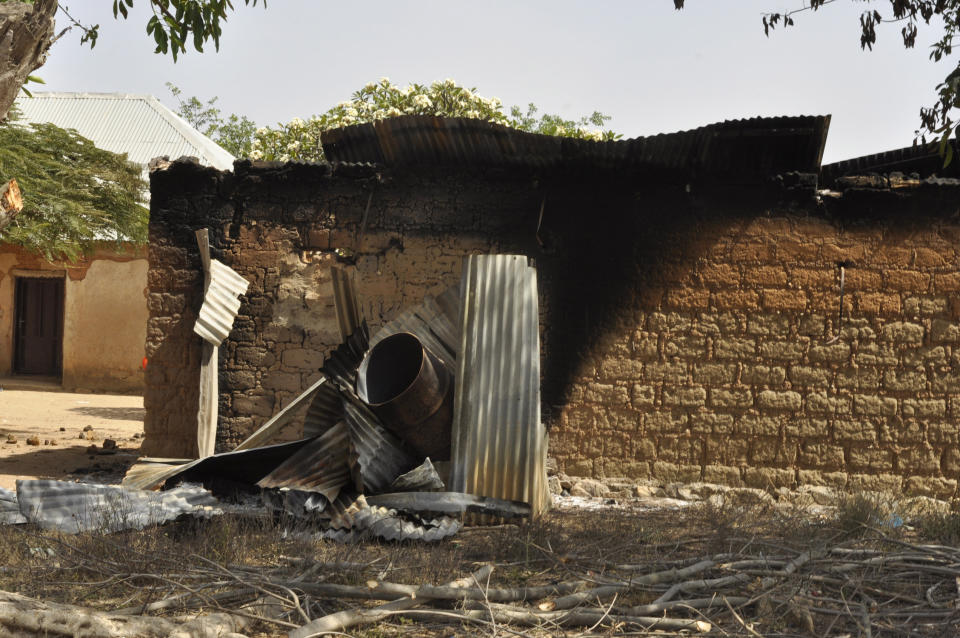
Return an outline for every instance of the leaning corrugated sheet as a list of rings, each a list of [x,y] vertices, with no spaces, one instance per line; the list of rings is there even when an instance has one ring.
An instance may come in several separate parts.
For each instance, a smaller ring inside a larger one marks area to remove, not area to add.
[[[332,266],[330,270],[334,293],[334,303],[341,337],[341,341],[345,341],[360,327],[364,320],[357,295],[355,281],[352,273],[338,266]]]
[[[194,326],[194,332],[213,345],[219,346],[229,334],[240,306],[239,295],[245,293],[249,284],[247,280],[227,266],[213,259],[210,265],[210,284],[204,296],[204,300],[197,321]]]
[[[425,116],[402,116],[323,132],[320,139],[329,161],[372,162],[389,166],[410,165],[444,165],[551,168],[656,169],[732,174],[752,173],[767,174],[788,171],[816,172],[819,168],[831,116],[810,116],[754,118],[721,122],[686,131],[615,141],[593,141],[534,134],[475,119]]]
[[[540,420],[539,361],[539,322],[536,272],[523,255],[492,255],[466,257],[461,284],[461,333],[454,405],[450,490],[528,503],[535,518],[551,507],[551,500],[547,489],[545,465],[547,446],[546,430]]]
[[[343,487],[347,486],[352,480],[348,462],[350,444],[348,430],[344,422],[340,422],[322,435],[304,446],[257,483],[260,488],[287,488],[320,493],[329,501],[335,500]]]
[[[382,426],[375,414],[366,406],[356,405],[350,401],[345,401],[344,405],[346,422],[349,430],[352,448],[364,488],[371,493],[381,492],[389,487],[398,476],[414,468],[418,464],[417,460],[406,451],[399,440]]]

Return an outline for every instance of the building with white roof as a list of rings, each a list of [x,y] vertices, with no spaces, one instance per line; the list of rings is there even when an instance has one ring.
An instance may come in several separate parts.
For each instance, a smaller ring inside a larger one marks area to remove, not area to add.
[[[15,245],[0,243],[0,377],[14,375],[60,382],[65,389],[103,391],[139,391],[143,386],[142,374],[146,336],[147,250],[132,246],[118,253],[113,242],[104,242],[104,248],[75,263],[50,262]],[[153,96],[105,93],[34,92],[33,97],[21,97],[16,103],[21,121],[31,123],[47,122],[76,131],[102,149],[127,155],[128,159],[141,165],[146,178],[148,162],[155,157],[193,156],[203,164],[223,170],[232,170],[234,157],[191,126]]]

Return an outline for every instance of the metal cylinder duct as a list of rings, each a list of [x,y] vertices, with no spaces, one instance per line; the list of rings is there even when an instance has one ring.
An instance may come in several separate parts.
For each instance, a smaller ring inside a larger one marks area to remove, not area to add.
[[[367,355],[366,374],[365,378],[368,403],[383,421],[384,426],[401,438],[417,453],[435,460],[448,460],[450,456],[453,388],[452,376],[442,361],[426,348],[416,336],[407,332],[391,335],[375,345]]]

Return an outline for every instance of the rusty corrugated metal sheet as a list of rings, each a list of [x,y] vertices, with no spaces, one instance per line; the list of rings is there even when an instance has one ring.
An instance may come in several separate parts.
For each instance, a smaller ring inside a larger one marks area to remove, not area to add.
[[[149,489],[159,485],[170,487],[182,481],[191,482],[203,482],[209,479],[224,479],[253,486],[309,441],[307,438],[301,440],[216,454],[182,464],[177,464],[177,460],[153,460],[139,463],[130,468],[122,483],[126,488]]]
[[[350,445],[349,433],[345,423],[340,422],[320,436],[306,444],[256,484],[262,488],[287,488],[320,493],[329,501],[336,499],[342,488],[350,484],[351,476],[348,461]]]
[[[365,406],[346,401],[344,406],[345,410],[345,420],[349,429],[352,448],[355,455],[364,489],[369,493],[377,493],[386,490],[397,477],[418,465],[418,460],[409,453],[398,439],[383,427],[374,413]]]
[[[461,288],[461,336],[455,393],[450,487],[452,491],[529,503],[535,518],[551,507],[551,502],[546,483],[547,436],[540,419],[539,326],[536,271],[522,255],[476,255],[465,258]]]
[[[415,335],[428,350],[440,358],[452,376],[455,372],[456,351],[459,346],[459,285],[450,288],[436,298],[428,296],[418,305],[407,310],[391,321],[383,325],[369,341],[371,348],[387,337],[400,333],[409,333]],[[368,401],[366,382],[366,371],[370,360],[365,356],[359,367],[356,382],[357,394],[363,401]]]
[[[247,280],[227,266],[216,260],[210,260],[210,283],[204,295],[204,300],[194,327],[194,332],[213,345],[219,346],[229,334],[240,306],[239,295],[244,294],[249,284]]]
[[[334,293],[334,303],[342,342],[345,341],[359,329],[364,322],[363,316],[361,311],[353,273],[335,265],[331,269],[331,275]]]
[[[324,383],[313,396],[304,419],[303,429],[305,437],[319,436],[325,432],[343,418],[343,406],[341,394],[332,383]],[[325,377],[322,381],[327,381]]]
[[[922,179],[936,174],[941,177],[960,175],[960,162],[954,161],[948,167],[943,167],[943,158],[939,152],[939,143],[932,142],[859,157],[824,165],[820,173],[820,187],[833,188],[837,179],[844,176],[859,175],[871,173],[885,174],[893,172],[901,172],[907,174],[916,173]]]
[[[326,377],[322,377],[290,402],[234,449],[237,451],[251,449],[265,444],[293,419],[297,412],[305,403],[310,402],[304,428],[305,437],[318,436],[334,425],[342,418],[341,402],[339,393]]]
[[[369,331],[365,321],[361,321],[355,331],[345,339],[343,343],[331,352],[325,360],[321,368],[322,372],[336,384],[341,391],[354,392],[356,385],[357,370],[365,355],[369,340]]]
[[[516,167],[521,166],[543,168],[566,166],[571,168],[630,169],[662,169],[723,174],[742,173],[770,174],[787,171],[816,172],[819,168],[830,120],[830,115],[758,118],[726,121],[687,131],[616,141],[591,141],[534,134],[479,120],[425,116],[405,116],[326,131],[320,136],[324,150],[329,161],[370,162],[391,166],[412,165],[443,165]]]
[[[417,516],[405,516],[393,510],[381,507],[369,506],[356,511],[352,518],[353,526],[349,529],[329,529],[323,533],[323,537],[338,542],[349,543],[376,538],[391,541],[407,541],[414,540],[430,542],[441,540],[454,534],[461,528],[461,523],[456,519],[449,517],[440,517],[428,520]]]

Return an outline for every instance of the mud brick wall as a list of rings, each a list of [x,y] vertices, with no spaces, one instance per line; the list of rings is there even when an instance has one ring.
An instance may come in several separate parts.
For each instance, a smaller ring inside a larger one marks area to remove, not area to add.
[[[687,244],[687,259],[653,272],[640,302],[619,329],[607,333],[583,362],[552,435],[551,447],[562,469],[571,475],[648,477],[766,487],[821,484],[850,489],[882,489],[946,497],[955,496],[960,468],[960,324],[960,275],[957,271],[960,230],[954,215],[959,201],[955,189],[949,198],[849,192],[841,200],[797,211],[768,210],[763,215],[700,221],[697,241]],[[842,320],[839,316],[840,262],[846,266]]]
[[[200,340],[191,330],[202,300],[202,280],[194,230],[210,228],[212,254],[251,282],[230,336],[220,349],[218,450],[230,449],[318,378],[321,361],[340,341],[333,301],[329,266],[337,264],[356,271],[366,316],[372,331],[427,294],[438,294],[459,282],[462,257],[466,254],[523,250],[515,239],[520,222],[528,226],[528,243],[533,243],[538,200],[529,180],[500,176],[494,189],[483,179],[445,174],[387,177],[371,166],[239,165],[237,174],[221,173],[185,161],[152,175],[148,356],[144,453],[176,457],[195,454],[196,407],[198,398]]]
[[[211,227],[214,255],[252,281],[232,333],[220,351],[220,449],[236,443],[317,378],[321,360],[338,341],[328,266],[334,262],[356,269],[367,317],[374,329],[405,307],[458,282],[462,255],[481,252],[521,252],[535,258],[540,279],[544,415],[560,470],[572,475],[709,481],[765,487],[817,484],[952,496],[960,476],[960,254],[959,198],[951,187],[931,187],[908,193],[852,190],[824,201],[746,186],[720,189],[613,175],[542,175],[527,171],[389,170],[375,167],[239,164],[235,175],[181,163],[153,175],[146,448],[149,454],[188,454],[194,445],[199,340],[190,333],[202,292],[193,229]],[[840,263],[845,264],[844,317],[838,319]]]

